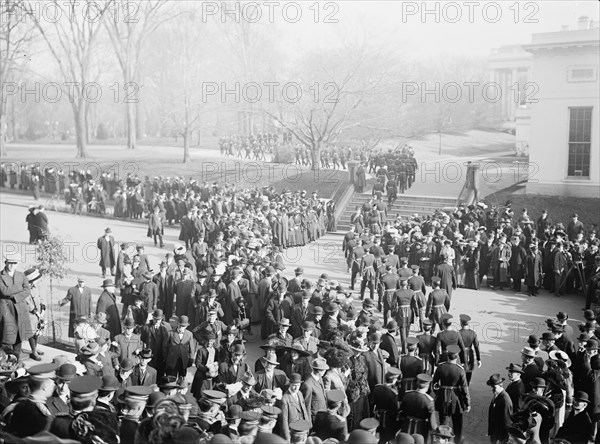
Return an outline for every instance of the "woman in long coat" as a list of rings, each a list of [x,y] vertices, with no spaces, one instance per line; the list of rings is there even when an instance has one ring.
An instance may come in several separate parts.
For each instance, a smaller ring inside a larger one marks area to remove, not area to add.
[[[480,252],[475,241],[470,241],[468,249],[465,254],[463,258],[465,263],[465,287],[469,289],[479,290],[479,266]]]
[[[363,164],[360,164],[357,169],[356,172],[356,191],[360,193],[364,192],[364,188],[366,185],[366,173]]]
[[[532,244],[525,259],[524,268],[524,282],[527,287],[528,292],[530,296],[536,296],[538,288],[541,287],[543,268],[542,257],[537,247],[537,244]]]

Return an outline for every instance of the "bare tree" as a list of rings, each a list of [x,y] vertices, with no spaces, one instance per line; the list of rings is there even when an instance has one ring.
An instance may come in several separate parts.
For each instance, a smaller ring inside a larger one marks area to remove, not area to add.
[[[52,56],[57,63],[64,82],[61,86],[64,92],[68,95],[74,117],[76,135],[77,157],[86,157],[87,137],[87,130],[86,117],[89,104],[89,94],[95,94],[87,88],[98,86],[89,84],[90,72],[94,51],[106,12],[112,6],[112,0],[103,3],[99,3],[92,0],[50,0],[49,2],[61,14],[59,20],[46,21],[36,9],[34,2],[27,2],[25,6],[27,12],[46,43]]]
[[[147,38],[161,25],[171,17],[164,14],[165,6],[168,0],[148,0],[132,2],[128,0],[114,0],[114,6],[110,10],[108,19],[104,21],[122,72],[123,80],[123,88],[125,95],[127,142],[128,149],[135,149],[137,142],[137,105],[138,101],[136,93],[140,84],[140,58]]]
[[[343,132],[364,124],[358,112],[366,102],[386,91],[391,81],[390,70],[382,65],[383,53],[363,46],[358,48],[350,47],[309,55],[306,60],[298,64],[308,69],[304,72],[291,77],[305,80],[300,82],[300,93],[290,93],[290,88],[283,92],[282,96],[278,101],[276,110],[267,112],[278,124],[290,131],[299,141],[311,150],[312,169],[318,169],[322,146],[336,141]]]
[[[7,106],[9,98],[6,93],[14,94],[19,87],[15,84],[11,84],[18,69],[21,60],[28,56],[30,45],[35,36],[35,26],[24,22],[24,0],[0,0],[0,156],[7,156],[8,129],[7,116]]]

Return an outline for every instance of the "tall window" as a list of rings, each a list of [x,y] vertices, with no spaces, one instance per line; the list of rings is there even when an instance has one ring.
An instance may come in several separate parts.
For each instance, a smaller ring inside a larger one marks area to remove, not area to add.
[[[569,108],[570,114],[569,144],[568,173],[568,177],[590,177],[590,171],[591,130],[592,118],[592,107],[575,107]]]

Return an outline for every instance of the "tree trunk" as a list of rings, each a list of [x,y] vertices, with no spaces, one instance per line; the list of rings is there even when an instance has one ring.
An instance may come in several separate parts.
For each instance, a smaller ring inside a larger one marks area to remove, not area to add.
[[[8,130],[7,121],[7,117],[5,111],[6,111],[5,104],[0,104],[0,157],[8,157],[7,144],[7,128]]]
[[[314,142],[312,143],[311,152],[311,157],[312,161],[311,170],[318,170],[320,166],[320,153],[321,147],[319,142]]]
[[[127,147],[132,150],[136,148],[137,138],[137,134],[136,107],[136,103],[132,103],[126,99],[127,128],[127,132],[128,142]]]
[[[183,143],[184,153],[183,162],[184,164],[189,162],[190,160],[189,150],[190,136],[191,136],[189,127],[186,127],[183,134]]]
[[[77,105],[75,102],[72,106],[74,114],[74,120],[76,133],[77,155],[78,158],[85,158],[87,145],[86,140],[86,117],[85,106],[82,98]]]

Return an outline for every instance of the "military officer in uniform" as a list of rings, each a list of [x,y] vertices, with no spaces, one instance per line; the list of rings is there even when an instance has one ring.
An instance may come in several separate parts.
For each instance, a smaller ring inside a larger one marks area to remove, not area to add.
[[[432,287],[433,289],[428,298],[426,313],[429,319],[441,328],[442,327],[441,316],[449,311],[450,302],[450,298],[447,292],[440,288],[441,279],[438,277],[432,277]],[[435,331],[435,324],[432,330]]]
[[[392,269],[392,265],[388,264],[386,266],[386,273],[381,278],[381,293],[379,297],[380,304],[382,301],[383,309],[383,314],[384,324],[387,324],[390,317],[394,319],[396,315],[395,311],[397,307],[397,304],[395,296],[395,291],[400,288],[400,278]]]
[[[408,280],[408,287],[413,293],[413,298],[411,304],[415,317],[418,317],[419,321],[419,327],[420,331],[423,331],[423,322],[426,317],[425,313],[427,304],[425,280],[419,273],[420,267],[414,263],[411,267],[413,275]]]
[[[419,340],[414,337],[407,338],[408,347],[408,353],[406,356],[402,356],[400,360],[400,369],[402,376],[399,393],[401,398],[407,392],[416,389],[416,377],[423,372],[423,362],[421,358],[417,356],[417,347]]]
[[[398,419],[398,392],[397,388],[398,380],[401,374],[400,370],[395,367],[390,367],[386,372],[384,384],[380,384],[376,385],[373,391],[374,408],[375,418],[380,422],[380,441],[387,442],[393,438],[396,430],[399,428]]]
[[[461,326],[459,333],[463,341],[466,352],[467,362],[463,361],[464,366],[467,378],[467,382],[469,385],[474,367],[481,368],[481,361],[478,338],[476,333],[468,327],[471,319],[469,315],[463,314],[459,315]],[[474,364],[476,360],[477,364]]]
[[[70,399],[71,412],[56,416],[52,422],[49,431],[60,438],[67,439],[72,439],[76,438],[71,429],[71,424],[74,418],[81,413],[92,411],[94,409],[99,390],[102,386],[102,379],[96,376],[81,376],[76,378],[70,383],[69,388],[71,396]]]
[[[416,376],[417,384],[417,390],[406,392],[399,406],[400,431],[409,434],[419,434],[423,436],[425,442],[428,442],[428,438],[431,431],[437,429],[437,421],[433,398],[428,393],[432,379],[432,377],[426,374],[420,374]]]
[[[442,331],[437,335],[436,360],[438,362],[442,362],[446,360],[447,347],[451,345],[457,345],[460,349],[460,354],[461,362],[466,362],[466,356],[465,347],[461,335],[456,331],[450,330],[452,315],[448,313],[442,315]]]
[[[449,345],[446,349],[448,361],[439,365],[436,369],[432,380],[434,389],[437,393],[435,404],[436,410],[439,414],[440,422],[446,426],[451,419],[458,444],[462,443],[463,412],[470,412],[471,407],[471,403],[469,390],[464,369],[458,363],[458,357],[461,350],[458,345]]]
[[[423,373],[431,376],[433,373],[435,365],[435,353],[437,346],[437,337],[431,334],[432,325],[432,321],[426,318],[423,322],[424,333],[420,335],[417,335],[418,343],[418,354],[423,363]]]

